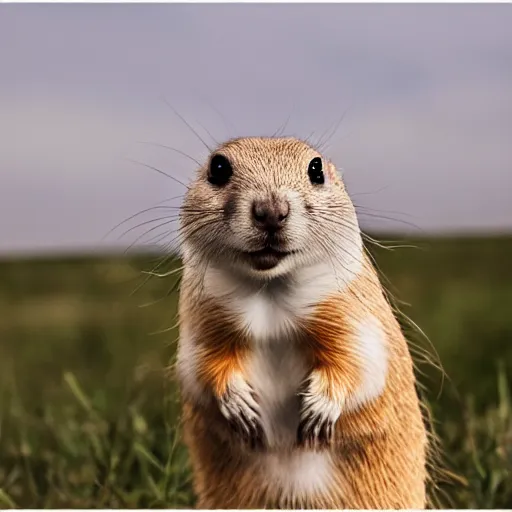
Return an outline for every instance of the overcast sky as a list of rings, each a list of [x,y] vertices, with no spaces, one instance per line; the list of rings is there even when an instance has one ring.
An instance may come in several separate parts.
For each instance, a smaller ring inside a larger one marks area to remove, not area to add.
[[[198,131],[207,144],[240,135],[271,135],[289,118],[285,133],[302,137],[325,132],[349,109],[326,152],[342,170],[355,203],[362,206],[360,221],[365,228],[415,232],[462,231],[512,230],[512,5],[305,4],[29,5],[0,4],[0,251],[79,249],[117,243],[127,247],[143,232],[135,230],[116,242],[120,231],[101,242],[102,237],[119,221],[160,201],[183,194],[184,188],[170,179],[126,161],[134,158],[161,169],[183,181],[191,176],[195,163],[179,154],[138,142],[164,143],[203,161],[208,151],[165,102],[164,98]]]

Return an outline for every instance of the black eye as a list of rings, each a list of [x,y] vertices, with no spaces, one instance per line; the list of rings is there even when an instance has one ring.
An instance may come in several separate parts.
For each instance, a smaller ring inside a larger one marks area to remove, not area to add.
[[[324,175],[322,169],[322,162],[321,158],[317,157],[313,159],[309,162],[308,173],[309,177],[312,184],[319,185],[324,184],[325,178],[324,180]]]
[[[217,154],[211,159],[209,168],[208,177],[208,181],[212,184],[218,186],[223,186],[227,184],[231,177],[233,173],[232,167],[229,161],[224,156]]]

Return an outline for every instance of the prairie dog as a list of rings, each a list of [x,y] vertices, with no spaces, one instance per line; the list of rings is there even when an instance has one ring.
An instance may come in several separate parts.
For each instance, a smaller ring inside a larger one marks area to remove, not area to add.
[[[252,508],[417,509],[426,507],[425,485],[427,437],[416,392],[412,361],[403,334],[384,295],[378,276],[365,252],[355,210],[335,166],[308,144],[294,138],[239,138],[224,143],[213,152],[188,189],[181,212],[182,245],[184,268],[180,293],[179,316],[180,334],[177,363],[182,400],[184,438],[190,454],[199,508]]]

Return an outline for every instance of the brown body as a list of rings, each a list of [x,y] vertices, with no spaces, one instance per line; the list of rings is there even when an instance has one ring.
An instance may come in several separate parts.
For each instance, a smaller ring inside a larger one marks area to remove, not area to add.
[[[177,364],[182,388],[184,436],[190,453],[199,508],[425,508],[425,461],[427,440],[415,386],[412,362],[405,339],[382,290],[375,270],[358,244],[343,244],[350,258],[334,269],[332,279],[327,275],[332,264],[312,258],[274,276],[266,274],[262,280],[214,261],[201,266],[205,254],[195,254],[192,242],[184,254],[185,266],[180,299],[180,347]],[[294,149],[306,161],[318,153],[301,142],[277,147],[271,139],[255,142],[244,155],[243,164],[234,164],[235,171],[251,163],[251,151],[272,152],[267,164],[274,169],[282,157],[292,173],[302,165],[287,153]],[[342,184],[328,163],[327,171],[334,196],[355,219]],[[346,239],[358,240],[354,226],[344,223]],[[233,162],[241,152],[236,146],[223,149]],[[280,191],[287,182],[280,176],[270,185]],[[249,411],[250,423],[241,423],[237,411]],[[321,270],[309,280],[303,275],[310,266]],[[328,248],[333,258],[338,254],[333,242]],[[196,219],[190,214],[184,232]],[[315,201],[301,191],[307,208],[308,201]],[[296,298],[296,294],[309,295],[311,300]],[[273,304],[265,310],[266,296]],[[298,217],[290,220],[303,226]],[[267,366],[266,355],[274,361]]]

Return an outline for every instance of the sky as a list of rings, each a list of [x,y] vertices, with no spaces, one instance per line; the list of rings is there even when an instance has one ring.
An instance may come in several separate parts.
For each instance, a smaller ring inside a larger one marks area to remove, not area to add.
[[[271,135],[286,123],[285,134],[314,139],[333,132],[325,153],[341,169],[365,230],[403,232],[415,234],[512,232],[512,6],[505,4],[137,4],[0,4],[0,253],[99,250],[157,241],[161,232],[171,241],[174,223],[145,234],[159,214],[154,210],[131,220],[109,235],[110,229],[128,217],[165,200],[177,206],[186,187],[132,160],[156,167],[185,183],[198,167],[192,160],[204,161],[214,144],[235,136]],[[155,144],[167,145],[193,158]]]

